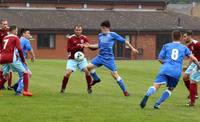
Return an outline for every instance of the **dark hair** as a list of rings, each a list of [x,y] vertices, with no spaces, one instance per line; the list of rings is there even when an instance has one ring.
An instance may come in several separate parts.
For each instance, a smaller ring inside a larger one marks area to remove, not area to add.
[[[28,31],[29,31],[31,30],[22,28],[21,30],[21,34],[26,33]]]
[[[7,21],[7,19],[3,19],[5,18],[1,19],[1,23],[5,21]]]
[[[74,26],[74,30],[76,27],[79,27],[83,29],[83,26],[80,24],[78,24]]]
[[[10,27],[9,25],[9,30],[10,32],[17,29],[17,26],[15,25],[11,25]]]
[[[175,40],[180,40],[182,36],[182,34],[180,30],[176,30],[172,31],[172,38]]]
[[[192,30],[189,30],[186,32],[187,36],[192,36]]]
[[[110,22],[107,20],[104,21],[99,25],[102,26],[109,28],[111,27]]]

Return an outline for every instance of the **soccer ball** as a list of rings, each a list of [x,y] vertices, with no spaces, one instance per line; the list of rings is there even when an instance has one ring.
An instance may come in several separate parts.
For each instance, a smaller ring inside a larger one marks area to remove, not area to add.
[[[78,61],[82,61],[84,58],[84,54],[81,52],[79,51],[74,54],[74,59]]]

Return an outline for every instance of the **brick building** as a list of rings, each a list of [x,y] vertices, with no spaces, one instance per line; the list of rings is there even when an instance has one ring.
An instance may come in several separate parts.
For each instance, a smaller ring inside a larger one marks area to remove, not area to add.
[[[84,34],[88,36],[92,41],[92,43],[97,43],[97,35],[99,32],[99,24],[105,20],[110,20],[112,24],[112,30],[122,35],[134,45],[141,52],[137,56],[131,53],[130,49],[121,44],[116,43],[114,50],[117,59],[155,59],[163,44],[171,41],[170,33],[174,29],[181,28],[182,30],[189,29],[193,30],[196,39],[200,40],[200,19],[196,17],[191,16],[168,11],[166,10],[167,2],[164,0],[39,0],[41,1],[33,0],[15,0],[15,3],[10,0],[1,0],[0,7],[0,17],[8,19],[9,23],[15,24],[22,28],[27,28],[31,29],[34,38],[31,42],[38,58],[58,59],[62,59],[66,58],[66,35],[73,33],[73,26],[78,23],[83,25],[84,29]],[[87,57],[91,58],[95,56],[97,52],[92,52],[86,49]]]

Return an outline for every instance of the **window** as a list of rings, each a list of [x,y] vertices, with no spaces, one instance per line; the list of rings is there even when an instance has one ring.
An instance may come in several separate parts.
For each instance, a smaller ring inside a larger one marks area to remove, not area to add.
[[[44,33],[42,34],[38,34],[37,44],[38,48],[55,48],[55,34],[48,34]]]

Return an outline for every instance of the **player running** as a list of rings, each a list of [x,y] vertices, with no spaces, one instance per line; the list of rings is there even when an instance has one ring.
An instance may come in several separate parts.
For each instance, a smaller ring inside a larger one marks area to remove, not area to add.
[[[124,44],[125,43],[128,47],[132,48],[131,49],[134,53],[138,53],[138,51],[127,41],[122,37],[116,33],[115,32],[111,32],[110,29],[111,26],[109,21],[105,21],[101,23],[100,27],[101,29],[101,33],[98,35],[99,43],[94,45],[85,45],[85,46],[90,48],[91,49],[99,49],[99,54],[89,63],[87,67],[89,71],[93,70],[95,67],[99,67],[103,65],[104,66],[111,71],[111,73],[113,77],[117,82],[124,94],[124,96],[129,96],[129,94],[126,88],[122,79],[118,73],[117,70],[115,63],[115,60],[113,52],[113,47],[116,41],[121,42],[119,43]]]
[[[198,59],[199,62],[200,60],[200,42],[197,41],[192,38],[192,31],[188,31],[185,35],[184,33],[183,40],[186,44],[188,48],[192,51],[193,55]],[[184,73],[183,78],[183,80],[187,89],[188,89],[189,92],[191,90],[189,89],[194,90],[195,90],[195,97],[197,100],[198,96],[198,89],[197,84],[195,84],[191,85],[190,80],[190,74],[191,74],[193,70],[195,70],[196,65],[192,62],[190,61],[186,70]],[[189,97],[187,98],[190,98],[190,94]]]
[[[90,73],[87,69],[87,60],[86,58],[82,59],[84,60],[78,61],[74,59],[74,54],[79,51],[82,52],[84,52],[84,44],[89,43],[89,39],[84,35],[82,35],[83,27],[80,25],[76,25],[74,28],[74,33],[76,34],[71,35],[68,39],[67,47],[67,51],[69,55],[68,54],[68,59],[66,68],[66,72],[63,78],[62,82],[61,93],[64,93],[67,84],[70,76],[72,73],[72,72],[76,71],[77,68],[85,73],[85,75],[87,83],[87,90],[89,94],[92,93],[91,85],[92,83],[92,79],[90,75]]]
[[[182,36],[181,32],[178,30],[176,30],[172,32],[172,36],[173,42],[164,45],[159,55],[158,59],[159,61],[162,65],[160,69],[160,71],[155,80],[154,85],[149,88],[146,94],[142,100],[140,104],[141,108],[144,108],[147,102],[148,98],[158,90],[161,86],[162,85],[166,84],[167,85],[167,89],[165,90],[161,96],[157,101],[154,106],[155,109],[159,109],[160,105],[167,99],[170,97],[171,93],[176,86],[177,86],[180,76],[181,76],[182,68],[183,61],[186,56],[189,57],[200,69],[200,66],[197,59],[193,56],[188,48],[180,43]]]
[[[4,37],[2,47],[3,45],[2,51],[0,55],[0,64],[3,64],[3,74],[6,80],[7,79],[9,78],[9,74],[10,70],[16,71],[19,72],[23,72],[23,76],[24,88],[23,95],[26,96],[32,96],[32,92],[31,94],[28,90],[28,74],[22,64],[18,59],[15,53],[15,49],[17,49],[19,53],[19,55],[23,63],[26,64],[21,47],[19,38],[17,36],[18,28],[15,26],[10,26],[9,31],[9,35],[8,35]],[[4,83],[5,82],[0,82],[0,88]]]
[[[26,60],[28,57],[27,53],[28,54],[29,54],[31,58],[31,61],[34,62],[35,60],[35,55],[30,43],[29,39],[31,38],[30,32],[31,31],[27,29],[23,29],[21,30],[22,36],[20,38],[20,42],[22,49],[23,54]],[[18,72],[19,78],[18,82],[13,86],[14,89],[16,93],[16,95],[20,96],[22,95],[23,87],[24,87],[23,80],[23,72]],[[27,65],[23,63],[20,57],[19,58],[19,59],[23,65],[23,66],[26,70],[28,72],[29,76],[28,78],[30,79],[31,73],[31,72]],[[16,49],[16,53],[18,56],[18,52]]]
[[[8,28],[9,30],[8,25],[8,21],[6,19],[2,19],[1,21],[0,36],[0,53],[2,50],[3,38],[8,35],[8,30],[9,32]],[[10,72],[10,78],[8,80],[8,88],[6,89],[11,90],[13,89],[11,87],[12,83],[12,72]],[[3,82],[7,82],[6,81],[3,76],[3,72],[1,68],[0,71],[0,80],[3,80]],[[2,88],[0,88],[1,89],[5,89],[4,85],[3,84]]]

